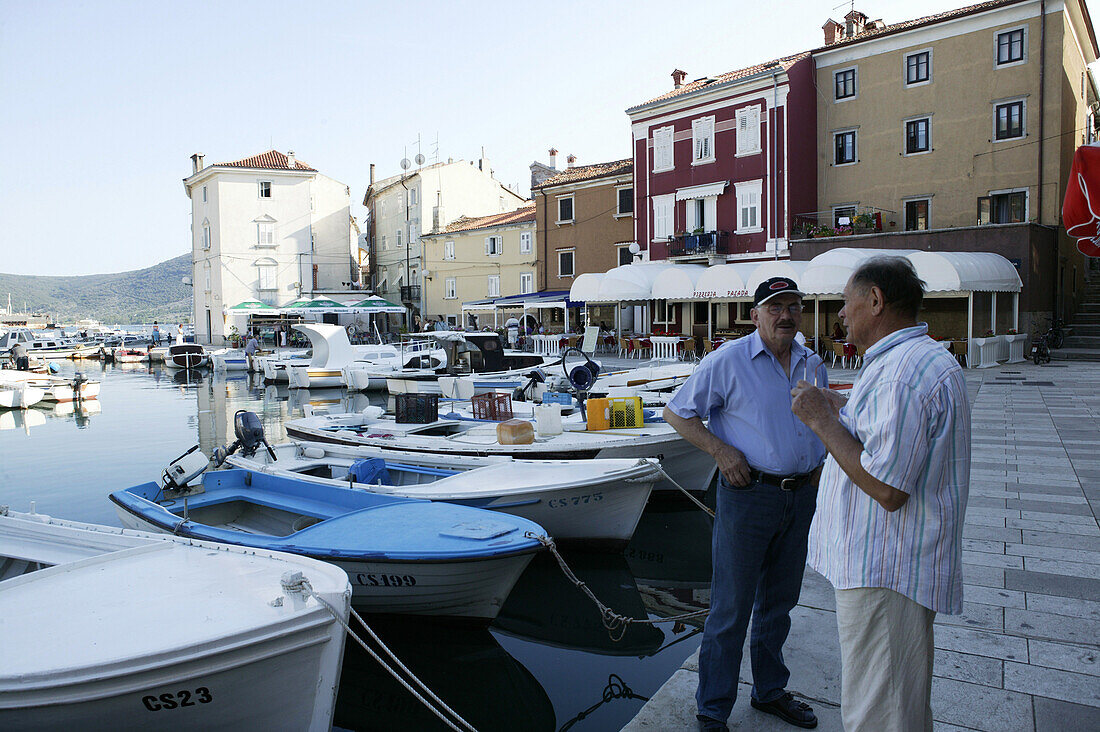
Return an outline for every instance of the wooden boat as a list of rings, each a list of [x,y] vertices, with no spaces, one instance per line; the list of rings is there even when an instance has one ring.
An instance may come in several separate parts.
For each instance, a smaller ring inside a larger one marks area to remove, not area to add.
[[[344,569],[352,580],[354,603],[369,612],[434,615],[493,619],[516,580],[541,546],[533,536],[546,534],[542,527],[524,519],[457,505],[390,496],[258,472],[233,469],[206,473],[196,486],[172,490],[151,482],[109,494],[122,523],[127,527],[172,533],[179,536],[287,552],[331,562]]]
[[[6,510],[0,511],[0,673],[0,728],[10,730],[60,730],[200,729],[204,730],[275,729],[327,730],[331,727],[346,632],[338,620],[348,621],[350,589],[347,577],[338,567],[297,556],[63,520]],[[335,615],[317,600],[298,591],[301,578],[336,611]]]
[[[0,409],[25,409],[35,405],[42,400],[45,395],[45,390],[25,384],[2,384],[0,388]]]
[[[448,502],[492,510],[526,518],[544,527],[558,541],[574,541],[620,549],[629,542],[647,502],[653,483],[658,480],[657,461],[642,459],[610,459],[567,461],[516,460],[505,456],[491,457],[462,456],[392,451],[379,448],[300,442],[273,446],[276,461],[262,451],[252,457],[230,456],[228,462],[237,467],[323,484],[357,488],[381,494]]]
[[[564,433],[536,438],[532,444],[500,444],[497,439],[496,423],[478,421],[460,415],[442,418],[428,424],[403,424],[381,416],[380,408],[372,407],[358,413],[314,415],[286,422],[287,435],[294,439],[350,445],[361,445],[391,450],[463,456],[503,455],[526,460],[569,460],[601,458],[657,458],[668,475],[687,490],[702,492],[710,485],[716,470],[713,460],[681,437],[665,422],[645,423],[641,428],[588,431],[578,415],[563,417]],[[668,480],[662,479],[654,485],[653,491],[676,489]]]
[[[77,399],[84,400],[97,399],[100,392],[101,382],[87,379],[79,371],[72,379],[45,374],[7,369],[0,369],[0,385],[9,387],[20,385],[44,390],[42,401],[53,402],[70,402]]]

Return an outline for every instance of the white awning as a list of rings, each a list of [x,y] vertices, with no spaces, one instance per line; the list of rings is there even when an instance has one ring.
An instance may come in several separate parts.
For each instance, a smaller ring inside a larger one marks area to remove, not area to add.
[[[590,277],[586,274],[577,277],[570,290],[569,300],[575,302],[633,302],[653,300],[653,288],[658,279],[663,273],[687,266],[664,262],[636,262],[616,267],[603,274]]]
[[[854,270],[866,259],[876,256],[906,256],[913,264],[918,274],[927,284],[926,292],[966,293],[971,292],[1019,292],[1022,288],[1020,277],[1012,263],[999,254],[987,252],[932,252],[911,250],[857,249],[841,248],[820,254],[809,262],[799,283],[806,294],[839,296]]]
[[[652,299],[660,299],[678,301],[690,300],[695,299],[696,282],[708,269],[705,265],[681,264],[669,271],[665,271],[654,284],[652,290]]]
[[[580,301],[585,302],[598,300],[600,286],[606,273],[583,273],[576,277],[570,289],[569,299],[573,301]]]
[[[680,201],[710,197],[721,195],[730,182],[727,181],[713,183],[700,185],[677,189],[675,196],[675,201]]]
[[[801,288],[803,287],[802,276],[809,265],[808,261],[773,260],[758,264],[745,281],[746,288],[751,293],[755,293],[756,288],[763,282],[774,277],[785,277],[791,279]]]
[[[709,267],[696,283],[695,299],[704,300],[726,300],[751,298],[752,292],[748,287],[747,281],[754,270],[758,267],[760,263],[734,263]]]

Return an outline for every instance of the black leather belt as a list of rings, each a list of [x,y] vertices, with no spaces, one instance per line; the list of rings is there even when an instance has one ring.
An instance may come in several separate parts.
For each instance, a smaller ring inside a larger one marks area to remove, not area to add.
[[[784,490],[791,491],[801,488],[807,485],[812,477],[812,473],[797,474],[786,476],[780,476],[756,470],[750,470],[750,479],[753,481],[776,486]]]

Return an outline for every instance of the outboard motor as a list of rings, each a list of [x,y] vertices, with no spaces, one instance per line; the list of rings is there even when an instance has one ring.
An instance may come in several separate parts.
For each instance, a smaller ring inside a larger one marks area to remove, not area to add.
[[[537,384],[541,384],[546,382],[546,374],[540,369],[534,369],[526,375],[528,382],[524,385],[515,388],[512,395],[513,401],[521,402],[526,400],[531,391]]]
[[[74,399],[80,402],[83,398],[83,386],[88,380],[83,372],[77,371],[71,381],[71,386],[74,393]]]
[[[216,448],[214,458],[216,467],[222,465],[228,456],[240,449],[243,457],[254,457],[260,445],[264,445],[273,462],[277,459],[272,449],[266,440],[261,422],[256,414],[245,410],[238,410],[234,417],[234,429],[237,439],[231,445]]]
[[[197,491],[190,488],[189,483],[203,473],[209,466],[209,461],[205,454],[200,451],[199,445],[195,445],[182,455],[171,462],[162,473],[161,481],[166,497],[176,497]]]
[[[575,391],[582,418],[587,420],[585,402],[588,392],[594,384],[598,376],[600,369],[599,365],[593,361],[582,351],[576,348],[568,348],[562,354],[562,362],[563,370],[570,384]],[[585,359],[585,363],[576,366],[571,369],[566,366],[566,358],[571,351],[579,354]]]

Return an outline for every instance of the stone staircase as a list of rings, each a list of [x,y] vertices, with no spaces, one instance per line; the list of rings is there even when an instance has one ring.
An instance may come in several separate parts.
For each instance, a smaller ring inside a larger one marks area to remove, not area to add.
[[[1094,279],[1085,288],[1077,312],[1071,319],[1067,329],[1063,347],[1052,351],[1053,358],[1061,360],[1077,360],[1100,361],[1100,279]]]

